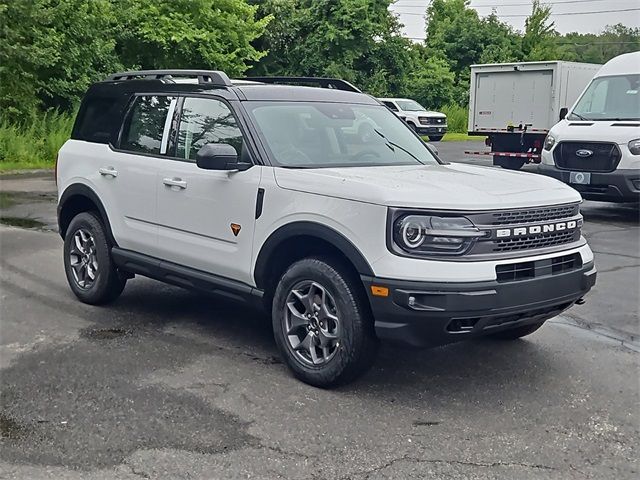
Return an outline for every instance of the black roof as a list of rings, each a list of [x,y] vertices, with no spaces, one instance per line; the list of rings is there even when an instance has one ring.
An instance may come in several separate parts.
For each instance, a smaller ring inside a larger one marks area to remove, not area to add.
[[[304,77],[260,77],[237,80],[230,80],[223,72],[198,70],[152,70],[123,72],[111,75],[104,81],[93,84],[89,89],[88,94],[109,96],[127,93],[147,92],[152,93],[175,93],[179,94],[192,93],[204,94],[213,93],[229,100],[278,101],[310,101],[369,104],[376,105],[379,101],[370,96],[359,91],[356,87],[340,79]]]

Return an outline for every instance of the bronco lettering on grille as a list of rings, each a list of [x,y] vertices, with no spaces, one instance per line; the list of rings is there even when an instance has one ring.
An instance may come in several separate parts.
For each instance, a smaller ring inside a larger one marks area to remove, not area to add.
[[[558,222],[531,226],[511,228],[505,228],[496,230],[496,238],[506,238],[536,235],[546,233],[557,232],[569,230],[574,230],[579,227],[579,223],[575,219],[570,221]]]

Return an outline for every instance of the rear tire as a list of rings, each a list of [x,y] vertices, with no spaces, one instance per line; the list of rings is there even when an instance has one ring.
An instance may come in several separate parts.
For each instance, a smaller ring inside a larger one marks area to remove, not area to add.
[[[347,383],[365,372],[372,364],[376,355],[378,342],[375,334],[367,300],[356,283],[358,279],[340,266],[339,262],[323,258],[305,258],[291,265],[281,278],[275,292],[272,310],[272,321],[275,340],[282,357],[296,378],[310,385],[325,388]]]
[[[78,299],[84,303],[96,305],[108,303],[116,299],[122,293],[127,279],[120,275],[112,260],[105,228],[99,216],[93,212],[82,212],[72,219],[66,232],[64,242],[64,264],[66,276],[71,289]]]
[[[539,329],[545,322],[536,323],[515,328],[506,330],[492,334],[488,337],[503,340],[515,340],[533,333]]]
[[[431,135],[427,138],[429,138],[429,141],[433,142],[437,142],[441,141],[443,137],[442,135],[436,136],[431,136]]]

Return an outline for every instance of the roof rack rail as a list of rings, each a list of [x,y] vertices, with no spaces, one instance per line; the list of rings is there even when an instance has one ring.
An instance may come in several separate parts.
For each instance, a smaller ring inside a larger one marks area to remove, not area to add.
[[[307,84],[323,88],[334,89],[359,93],[362,93],[361,90],[345,80],[335,78],[313,77],[298,77],[276,76],[258,76],[256,77],[246,77],[242,80],[256,81],[257,82],[277,84]]]
[[[199,84],[206,84],[218,86],[223,86],[227,87],[232,85],[231,81],[227,75],[222,71],[204,70],[184,70],[179,69],[175,70],[146,70],[121,72],[110,75],[106,80],[111,81],[141,79],[167,79],[177,77],[188,77],[197,78]]]

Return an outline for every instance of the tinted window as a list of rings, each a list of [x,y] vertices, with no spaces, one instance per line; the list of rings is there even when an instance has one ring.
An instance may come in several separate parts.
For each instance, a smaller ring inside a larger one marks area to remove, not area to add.
[[[119,129],[124,103],[121,99],[114,97],[90,97],[85,100],[74,130],[73,138],[100,143],[108,143],[114,135],[114,130]]]
[[[240,156],[242,152],[242,135],[234,117],[228,106],[219,100],[198,98],[186,98],[183,105],[178,134],[176,157],[195,161],[196,155],[200,148],[209,143],[223,143],[232,145]]]
[[[157,96],[139,96],[136,101],[124,126],[120,148],[131,151],[152,154],[160,154],[162,139],[167,115],[172,98]]]

